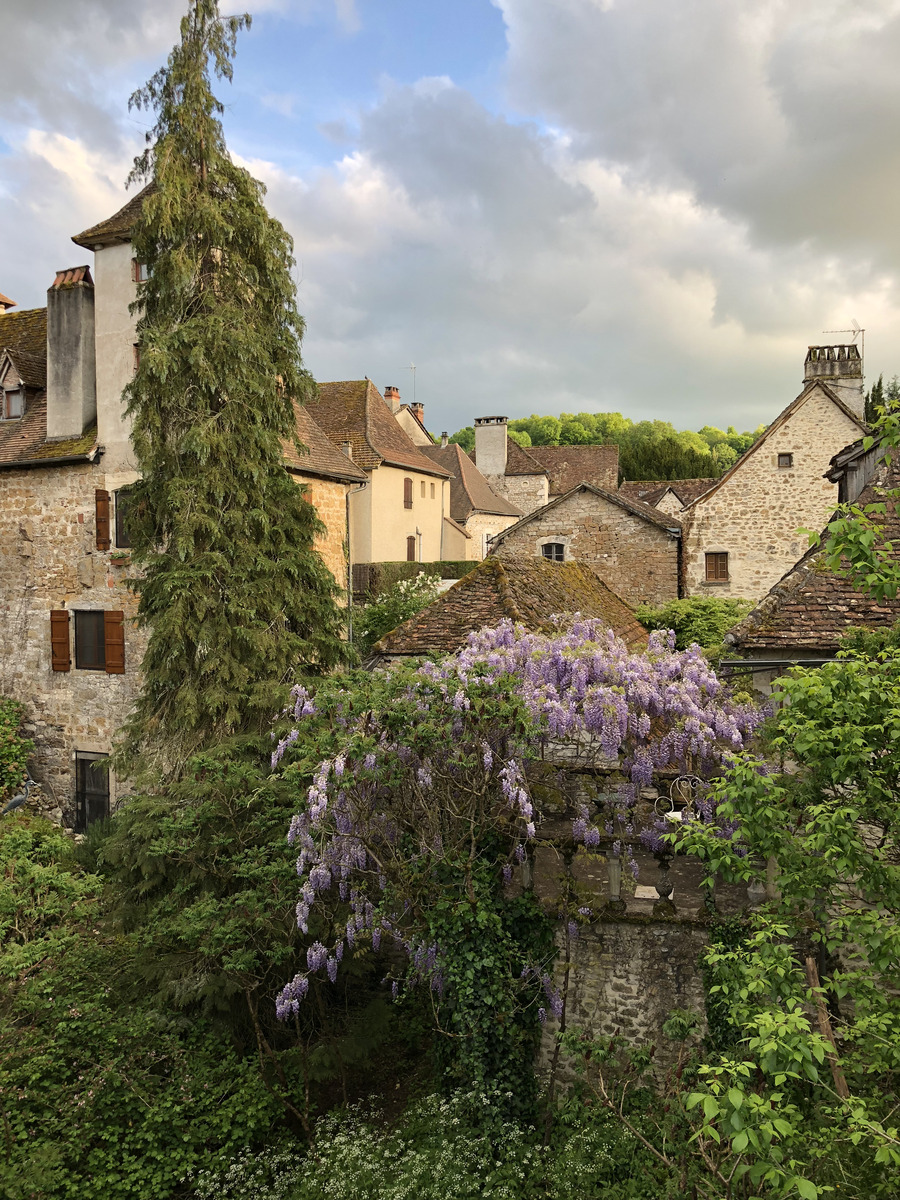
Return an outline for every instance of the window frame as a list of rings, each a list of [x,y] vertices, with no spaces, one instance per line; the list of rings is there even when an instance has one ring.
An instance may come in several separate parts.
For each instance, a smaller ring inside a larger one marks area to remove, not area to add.
[[[131,485],[126,485],[113,492],[114,504],[114,523],[115,544],[117,549],[132,549],[132,542],[130,536],[125,528],[124,521],[128,506],[128,494],[131,490]]]
[[[566,546],[564,542],[556,540],[549,540],[542,543],[540,547],[540,551],[541,555],[545,560],[553,562],[562,562],[566,561]],[[548,550],[553,551],[553,553],[547,553]]]
[[[705,583],[730,583],[730,570],[729,551],[716,551],[714,552],[705,552]],[[724,575],[722,572],[724,567]]]
[[[411,510],[413,507],[413,481],[411,477],[404,477],[404,508]]]
[[[2,415],[2,420],[15,420],[20,419],[25,416],[26,400],[25,384],[21,384],[15,388],[5,389],[3,394]],[[19,398],[21,411],[14,413],[10,412],[13,397]]]
[[[792,452],[779,452],[777,455],[776,461],[778,469],[792,469],[794,465],[794,456]]]
[[[74,663],[76,670],[106,671],[106,648],[104,610],[74,609]],[[94,661],[87,661],[91,658],[87,650],[93,650],[97,653]],[[87,632],[93,630],[92,635]]]
[[[416,554],[416,539],[415,535],[408,535],[406,540],[407,544],[407,556],[406,561],[411,562],[417,561]]]
[[[132,257],[132,281],[136,283],[146,282],[149,278],[149,270],[147,264],[140,262],[136,257]]]
[[[102,753],[79,751],[75,751],[75,832],[84,833],[90,825],[99,820],[108,819],[111,812],[111,784],[109,767],[101,765],[98,769],[95,764],[102,764],[108,756]],[[90,788],[91,776],[101,776],[105,781],[105,788]],[[89,798],[94,798],[95,803],[92,807],[96,808],[96,799],[100,798],[100,812],[89,813]]]

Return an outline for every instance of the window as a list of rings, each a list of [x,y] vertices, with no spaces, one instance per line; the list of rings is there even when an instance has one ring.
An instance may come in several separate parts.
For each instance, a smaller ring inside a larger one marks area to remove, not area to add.
[[[565,557],[565,547],[563,542],[549,542],[543,544],[541,548],[541,552],[544,558],[553,561],[564,561]]]
[[[130,549],[132,544],[127,527],[127,518],[131,496],[129,488],[122,488],[115,492],[115,540],[117,548]]]
[[[149,271],[147,265],[139,262],[136,258],[132,258],[132,280],[135,282],[146,282],[149,277]]]
[[[777,464],[778,468],[793,468],[793,453],[779,453],[777,456]]]
[[[103,763],[105,756],[101,755],[76,752],[76,770],[75,811],[76,832],[83,832],[94,822],[108,818],[110,814],[110,794],[108,769]]]
[[[416,541],[415,536],[411,535],[407,537],[407,561],[413,562],[416,561]]]
[[[75,615],[75,665],[77,669],[104,671],[109,674],[125,674],[124,613],[120,611],[76,610]],[[54,671],[67,671],[71,669],[70,648],[70,613],[67,609],[50,612],[51,652],[51,666]]]
[[[20,418],[24,415],[25,405],[25,388],[21,386],[20,387],[8,390],[3,395],[2,415],[3,419],[13,419]]]
[[[110,502],[109,492],[104,489],[95,489],[95,542],[97,550],[106,551],[110,549]]]
[[[436,495],[435,484],[434,482],[431,482],[430,487],[430,499],[434,499]]]
[[[705,553],[705,573],[707,582],[727,582],[729,578],[728,560],[729,556],[727,552]]]
[[[426,498],[426,483],[423,479],[420,483],[420,494],[421,498]]]
[[[407,509],[412,509],[413,505],[413,482],[411,478],[404,478],[404,507]]]

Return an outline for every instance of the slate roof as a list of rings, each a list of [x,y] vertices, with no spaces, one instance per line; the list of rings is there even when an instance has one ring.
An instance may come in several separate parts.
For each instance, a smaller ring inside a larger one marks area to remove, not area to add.
[[[7,350],[27,387],[42,388],[46,386],[46,344],[47,312],[45,308],[0,313],[0,354]]]
[[[565,494],[583,482],[614,492],[618,486],[619,448],[614,444],[584,446],[536,446],[528,448],[527,453],[547,470],[550,479],[549,494],[553,496]]]
[[[493,515],[522,516],[522,510],[496,494],[477,467],[457,444],[449,444],[445,447],[436,446],[419,448],[423,454],[452,474],[450,489],[450,512],[454,521],[464,523],[473,512],[485,512]]]
[[[72,237],[72,241],[77,245],[90,249],[100,246],[130,241],[132,229],[140,214],[144,199],[153,190],[154,184],[148,184],[139,192],[132,196],[120,210],[109,218]]]
[[[318,397],[306,405],[313,419],[336,446],[351,443],[353,461],[365,470],[377,468],[382,462],[447,479],[450,473],[422,453],[422,448],[416,446],[397,421],[374,384],[366,380],[322,383],[318,384]]]
[[[506,475],[549,475],[547,469],[532,455],[531,450],[520,446],[511,438],[507,437],[507,456]],[[473,448],[469,455],[472,461],[477,465],[476,452]]]
[[[875,627],[890,626],[900,619],[900,598],[877,603],[868,593],[856,589],[849,580],[830,571],[825,564],[823,553],[814,547],[778,582],[750,614],[728,632],[727,639],[741,652],[803,648],[832,651],[837,648],[841,636],[854,626]],[[900,488],[900,465],[895,463],[881,469],[873,480],[861,493],[858,503],[862,505],[884,500],[877,492],[878,487]],[[900,515],[894,502],[888,502],[886,514],[876,520],[884,526],[885,540],[893,542],[895,555],[900,559]]]
[[[646,648],[647,634],[630,607],[606,586],[588,565],[574,562],[556,563],[537,557],[502,561],[490,556],[422,611],[382,637],[372,650],[376,656],[427,655],[453,652],[465,644],[468,634],[508,618],[534,631],[550,628],[553,615],[579,613],[584,617],[599,618],[632,649]]]
[[[519,530],[530,522],[542,517],[555,508],[561,505],[578,491],[583,490],[591,492],[603,499],[664,530],[671,535],[681,537],[681,522],[679,518],[662,512],[643,502],[620,494],[602,489],[583,482],[564,495],[535,510],[498,535],[493,543],[494,551],[499,550],[506,538]]]
[[[820,379],[815,379],[807,382],[801,392],[779,415],[766,430],[737,460],[729,469],[704,492],[688,503],[693,504],[718,490],[721,485],[731,478],[734,474],[751,455],[755,454],[801,405],[815,388],[821,389],[832,402],[852,421],[858,426],[862,433],[868,433],[868,425],[850,409],[835,391]]]
[[[307,453],[298,453],[296,446],[288,441],[281,442],[287,469],[300,473],[349,482],[366,482],[367,474],[335,446],[315,422],[305,407],[294,401],[294,411],[298,438]]]

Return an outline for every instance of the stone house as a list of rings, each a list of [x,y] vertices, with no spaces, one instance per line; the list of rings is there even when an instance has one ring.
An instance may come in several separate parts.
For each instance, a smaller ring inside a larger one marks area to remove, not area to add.
[[[589,564],[604,582],[630,605],[647,604],[658,605],[679,597],[681,521],[639,500],[583,483],[506,529],[493,543],[493,552],[503,558],[542,558],[556,563],[574,561]]]
[[[813,546],[770,590],[760,603],[726,634],[725,642],[742,658],[750,661],[755,686],[766,693],[789,664],[814,665],[834,658],[843,636],[854,628],[885,629],[900,621],[900,598],[877,601],[869,593],[857,589],[849,579],[830,571],[819,548]],[[862,505],[883,501],[882,489],[900,489],[900,466],[894,463],[880,464],[867,484],[849,499]],[[900,515],[895,502],[888,500],[886,514],[878,519],[883,529],[883,541],[891,542],[894,557],[900,558]],[[834,483],[836,476],[846,470],[849,454],[835,456],[829,475]],[[859,442],[849,449],[860,456],[866,453]]]
[[[370,666],[407,657],[436,656],[456,651],[464,645],[470,633],[508,619],[535,632],[552,628],[554,615],[572,614],[601,619],[615,635],[623,639],[631,650],[646,649],[647,633],[630,608],[587,565],[575,562],[552,563],[542,558],[502,558],[488,557],[423,610],[387,634],[373,648]]]
[[[437,561],[448,557],[447,540],[461,536],[449,528],[445,519],[451,516],[449,471],[423,453],[422,447],[414,443],[397,418],[399,410],[399,391],[388,387],[384,398],[368,378],[362,380],[320,383],[317,398],[307,406],[309,414],[335,446],[345,447],[354,464],[365,472],[368,481],[365,488],[353,491],[350,498],[351,549],[353,563],[396,561]]]
[[[492,490],[520,509],[526,515],[545,505],[555,497],[565,494],[580,483],[585,482],[607,491],[615,491],[618,486],[618,447],[613,444],[597,446],[545,446],[524,448],[508,437],[507,417],[475,418],[475,447],[471,457],[487,480]]]
[[[71,824],[81,828],[110,810],[125,785],[97,762],[110,752],[115,731],[139,689],[145,636],[133,623],[136,602],[124,583],[129,557],[126,511],[128,486],[137,478],[121,396],[136,364],[135,323],[127,308],[135,296],[141,269],[131,256],[130,230],[142,198],[139,194],[114,216],[73,239],[94,252],[94,265],[59,272],[48,293],[47,308],[14,313],[8,301],[0,314],[0,621],[0,691],[26,704],[26,733],[36,742],[32,774],[50,793]],[[319,548],[341,585],[345,585],[346,492],[366,481],[365,473],[328,441],[302,409],[298,414],[298,435],[308,448],[306,455],[285,444],[285,467],[308,490],[328,528]]]
[[[676,516],[713,486],[717,481],[716,477],[666,481],[623,481],[619,486],[619,492],[626,497],[640,500],[661,511]]]
[[[466,542],[460,541],[460,553],[450,553],[447,557],[457,559],[483,559],[489,553],[490,541],[522,517],[522,511],[495,492],[473,462],[458,445],[447,443],[444,436],[441,446],[422,446],[422,453],[451,473],[450,488],[450,518],[468,538]]]
[[[862,365],[857,346],[809,347],[803,390],[729,470],[680,514],[683,526],[684,591],[686,595],[708,594],[757,600],[764,596],[804,553],[807,541],[801,529],[820,529],[837,502],[837,486],[822,475],[833,455],[865,432]]]

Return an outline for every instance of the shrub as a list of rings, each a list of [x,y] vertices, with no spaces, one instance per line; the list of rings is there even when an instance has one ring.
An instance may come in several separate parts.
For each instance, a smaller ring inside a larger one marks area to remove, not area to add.
[[[365,607],[356,620],[355,640],[359,649],[365,652],[385,634],[429,605],[439,594],[439,575],[429,573],[416,575],[407,579],[402,579],[395,583],[375,601]]]
[[[677,650],[688,649],[694,643],[698,644],[708,658],[716,659],[721,656],[724,638],[727,631],[749,613],[754,606],[753,602],[739,599],[724,599],[709,597],[694,597],[685,599],[673,600],[659,607],[643,605],[636,610],[638,618],[649,630],[670,629],[675,633]]]
[[[27,760],[34,748],[32,741],[21,736],[21,721],[23,706],[15,700],[0,697],[0,804],[19,788],[27,772]]]

